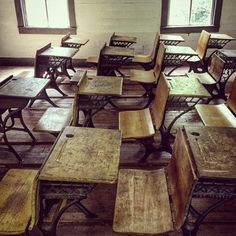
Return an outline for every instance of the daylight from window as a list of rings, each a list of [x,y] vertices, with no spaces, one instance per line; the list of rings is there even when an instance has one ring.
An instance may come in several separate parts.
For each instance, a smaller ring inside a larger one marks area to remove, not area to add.
[[[213,19],[212,12],[212,8],[213,0],[178,0],[180,1],[174,0],[170,0],[169,8],[168,23],[169,26],[189,26],[208,25],[212,25],[212,20]]]
[[[65,28],[69,27],[70,23],[69,22],[69,18],[68,1],[66,0],[25,0],[25,9],[27,17],[28,18],[23,20],[25,20],[25,25],[29,27],[38,27],[61,28]]]

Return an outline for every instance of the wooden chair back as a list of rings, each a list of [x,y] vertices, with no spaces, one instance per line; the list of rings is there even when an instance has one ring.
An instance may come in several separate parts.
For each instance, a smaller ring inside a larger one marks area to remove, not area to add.
[[[233,82],[229,96],[226,103],[227,105],[236,116],[236,77]]]
[[[63,46],[64,42],[70,38],[70,33],[67,33],[63,38],[62,36],[61,42],[61,46]]]
[[[225,62],[225,61],[218,56],[219,55],[213,54],[211,60],[210,65],[208,69],[209,74],[216,80],[214,81],[220,81],[221,77],[223,73]]]
[[[165,118],[165,114],[166,106],[169,94],[169,89],[166,79],[165,81],[165,77],[164,73],[162,73],[158,82],[157,86],[154,100],[151,106],[152,115],[154,124],[157,131],[160,128],[163,123]]]
[[[102,56],[105,46],[106,48],[106,42],[101,49],[99,55],[97,69],[97,76],[99,76],[103,74],[102,69],[103,60],[103,56]]]
[[[192,161],[191,152],[188,145],[185,137],[183,131],[179,128],[175,141],[172,156],[167,168],[167,183],[172,202],[172,213],[175,224],[175,227],[178,231],[184,223],[188,210],[191,200],[192,193],[197,181],[197,177],[195,173]]]
[[[164,44],[162,43],[160,43],[158,51],[156,58],[156,61],[154,69],[154,74],[156,78],[159,78],[160,75],[162,70],[162,67],[164,59],[165,51],[166,49]]]
[[[46,50],[51,47],[51,43],[48,44],[36,51],[36,54],[34,66],[34,77],[42,78],[44,77],[46,72],[47,72],[47,66],[45,66],[49,63],[47,63],[48,59],[47,57],[41,57],[40,59],[39,54],[40,54]]]
[[[210,33],[206,32],[208,31],[203,30],[202,31],[198,40],[197,45],[196,51],[198,55],[201,60],[204,60],[206,55],[208,44],[210,37]]]
[[[151,61],[154,61],[157,55],[159,45],[159,41],[160,37],[159,33],[157,32],[155,36],[154,42],[151,54]]]
[[[110,46],[114,46],[112,42],[112,37],[115,36],[115,32],[114,31],[110,38],[109,45]]]

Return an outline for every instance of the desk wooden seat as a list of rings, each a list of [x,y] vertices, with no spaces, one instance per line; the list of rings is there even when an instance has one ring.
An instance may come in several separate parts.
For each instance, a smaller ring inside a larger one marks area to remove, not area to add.
[[[119,113],[119,128],[121,131],[123,140],[131,139],[135,139],[141,141],[144,145],[146,149],[146,152],[143,159],[146,159],[153,150],[150,146],[154,142],[153,137],[156,131],[160,130],[164,122],[165,110],[166,105],[169,94],[169,88],[164,76],[163,72],[157,85],[155,97],[150,107],[145,109],[134,111],[123,111]]]
[[[228,127],[236,127],[236,116],[235,118],[236,110],[236,78],[233,83],[229,97],[226,103],[226,106],[225,104],[211,105],[197,104],[195,107],[201,119],[206,126]]]
[[[70,124],[72,120],[72,112],[71,108],[57,108],[51,107],[49,108],[48,108],[40,119],[39,121],[33,129],[33,131],[40,132],[45,132],[53,134],[59,134],[64,127],[70,125]]]
[[[193,166],[189,149],[183,135],[182,131],[179,131],[176,138],[172,157],[166,170],[162,169],[152,171],[128,169],[121,169],[119,172],[114,216],[113,227],[113,231],[121,233],[129,233],[152,234],[167,233],[181,228],[185,220],[191,199],[191,195],[197,179]]]
[[[198,72],[199,67],[200,68],[204,70],[205,70],[205,58],[207,51],[208,44],[210,37],[210,33],[204,30],[203,29],[200,35],[197,43],[196,52],[199,55],[192,57],[187,61],[190,67],[190,71]]]
[[[36,190],[36,179],[38,172],[37,170],[23,169],[10,169],[6,174],[0,182],[1,195],[0,196],[0,234],[21,234],[25,232],[29,229],[32,229],[34,217],[34,213]]]
[[[89,56],[86,61],[88,63],[92,63],[90,64],[97,65],[99,60],[99,59],[97,55],[91,55],[93,56]]]

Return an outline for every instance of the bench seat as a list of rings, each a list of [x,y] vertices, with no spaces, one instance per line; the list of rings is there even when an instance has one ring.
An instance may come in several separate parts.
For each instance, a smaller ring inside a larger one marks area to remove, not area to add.
[[[115,232],[126,233],[140,233],[157,234],[159,233],[173,231],[174,229],[171,210],[170,208],[166,177],[164,169],[162,169],[151,171],[128,169],[123,169],[119,171],[119,178],[117,190],[115,212],[113,224],[113,228]]]
[[[45,132],[53,134],[59,134],[64,127],[70,125],[70,124],[72,120],[72,110],[71,108],[67,108],[49,107],[40,119],[36,126],[33,129],[33,131],[40,132]]]
[[[6,174],[0,182],[0,188],[1,192],[0,197],[0,234],[20,234],[26,231],[31,220],[33,210],[32,207],[36,205],[32,203],[35,201],[36,187],[36,180],[38,172],[37,170],[23,169],[10,169]]]
[[[195,107],[199,115],[205,126],[225,127],[236,127],[236,118],[233,114],[228,108],[225,104],[211,105],[197,104]]]

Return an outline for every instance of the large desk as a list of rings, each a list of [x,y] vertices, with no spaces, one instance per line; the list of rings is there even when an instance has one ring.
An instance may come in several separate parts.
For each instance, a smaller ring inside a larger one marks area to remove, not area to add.
[[[35,138],[26,125],[23,119],[22,110],[26,107],[30,100],[36,98],[45,88],[49,84],[50,80],[49,79],[33,78],[23,78],[10,76],[0,87],[0,110],[1,114],[0,125],[1,131],[4,135],[4,140],[10,149],[15,155],[18,160],[21,161],[21,158],[11,145],[6,136],[6,132],[12,130],[18,130],[27,132],[29,134],[33,141],[35,141]],[[23,128],[15,127],[15,118],[19,118],[20,121]],[[7,115],[3,117],[3,114],[8,111]],[[10,126],[9,124],[10,121]]]
[[[194,208],[191,203],[188,216],[192,216],[195,220],[195,223],[190,223],[188,218],[185,223],[185,229],[186,235],[195,235],[197,232],[200,225],[208,214],[217,207],[236,197],[236,174],[235,170],[236,166],[236,160],[235,156],[236,150],[236,129],[232,128],[201,127],[200,127],[185,127],[184,130],[185,135],[191,149],[194,166],[198,181],[194,189],[192,196],[194,198],[215,198],[219,200],[205,209],[204,211],[200,213]],[[187,233],[191,231],[191,234]]]
[[[121,134],[118,130],[90,128],[70,127],[66,127],[63,131],[52,148],[48,158],[44,164],[39,174],[40,188],[40,217],[39,226],[44,230],[49,231],[48,235],[54,235],[56,230],[56,226],[63,212],[70,206],[75,205],[86,214],[87,217],[95,216],[85,208],[81,201],[86,198],[88,194],[92,191],[96,184],[102,183],[107,184],[114,184],[117,180],[120,153],[121,139]],[[52,227],[46,230],[43,226],[42,220],[46,208],[43,204],[45,200],[64,200],[68,200],[67,204],[56,212]]]

